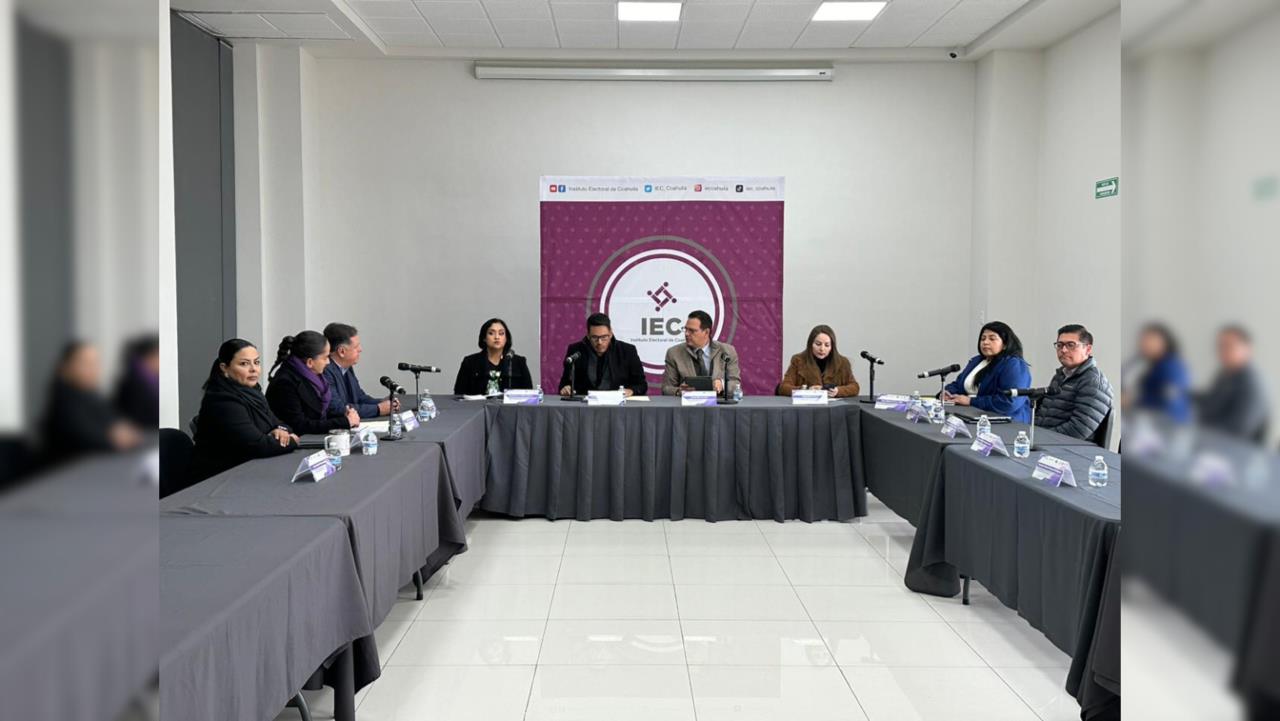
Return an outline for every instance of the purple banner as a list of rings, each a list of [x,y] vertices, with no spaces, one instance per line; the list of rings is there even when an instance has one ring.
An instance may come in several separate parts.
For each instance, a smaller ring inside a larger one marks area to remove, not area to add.
[[[541,205],[541,382],[544,388],[557,388],[566,346],[585,337],[585,319],[591,312],[605,312],[611,317],[615,337],[636,346],[650,382],[652,395],[659,394],[665,354],[670,347],[683,342],[683,323],[691,311],[703,310],[712,315],[716,340],[733,345],[739,353],[744,393],[751,395],[772,394],[781,374],[783,201],[564,201],[544,199]]]

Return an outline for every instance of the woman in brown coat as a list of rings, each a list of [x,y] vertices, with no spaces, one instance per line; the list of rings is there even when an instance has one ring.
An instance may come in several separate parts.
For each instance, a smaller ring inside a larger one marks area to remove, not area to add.
[[[788,396],[796,389],[826,389],[830,397],[850,397],[858,395],[860,387],[853,375],[850,360],[837,353],[835,332],[827,325],[817,325],[810,331],[806,350],[793,356],[779,388],[779,395]]]

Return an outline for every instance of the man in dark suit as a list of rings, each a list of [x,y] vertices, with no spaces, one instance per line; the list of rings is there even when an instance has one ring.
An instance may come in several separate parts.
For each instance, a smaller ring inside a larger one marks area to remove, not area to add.
[[[560,382],[560,392],[562,396],[585,393],[589,390],[615,390],[622,387],[625,396],[647,395],[648,386],[636,347],[613,337],[610,318],[602,313],[594,313],[587,318],[587,337],[568,346],[564,357],[578,357],[572,366],[574,376],[570,378],[570,367],[566,364]]]
[[[357,329],[351,325],[335,322],[327,325],[323,332],[330,345],[330,364],[325,368],[324,378],[331,390],[330,413],[343,413],[348,406],[356,410],[360,418],[371,418],[388,415],[393,410],[399,410],[398,400],[379,400],[367,394],[361,387],[355,374],[354,367],[359,361],[362,349]]]

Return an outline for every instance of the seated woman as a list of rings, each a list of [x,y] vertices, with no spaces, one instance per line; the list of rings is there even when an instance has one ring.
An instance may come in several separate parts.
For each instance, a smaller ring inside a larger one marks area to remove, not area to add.
[[[323,377],[324,369],[329,363],[329,342],[317,331],[305,330],[294,336],[287,336],[280,342],[276,361],[271,370],[266,397],[277,417],[298,434],[324,434],[331,430],[354,428],[360,424],[357,411],[348,405],[343,411],[330,410],[331,390]]]
[[[805,351],[794,355],[779,387],[779,395],[788,396],[796,389],[825,389],[830,397],[849,397],[858,395],[860,387],[853,375],[850,361],[837,351],[835,333],[828,325],[818,325],[811,330]]]
[[[480,352],[463,357],[455,382],[454,391],[455,395],[493,395],[509,389],[533,389],[533,381],[525,358],[512,352],[512,337],[505,322],[497,317],[488,320],[481,326],[478,343]]]
[[[197,482],[252,459],[286,454],[297,447],[298,437],[274,415],[260,388],[261,362],[257,348],[248,341],[237,338],[225,341],[220,347],[203,388],[205,392],[197,419],[191,463],[188,474],[192,483]]]
[[[46,463],[59,463],[90,454],[130,450],[140,445],[143,439],[138,429],[131,423],[121,418],[100,391],[102,371],[99,352],[93,344],[81,341],[70,341],[63,349],[56,366],[41,427]]]
[[[974,407],[996,415],[1007,415],[1016,422],[1031,423],[1031,413],[1028,399],[1024,397],[1011,398],[1004,392],[1011,389],[1029,387],[1032,381],[1029,366],[1023,357],[1022,344],[1011,328],[1003,322],[993,321],[982,326],[978,341],[978,355],[970,360],[957,379],[946,385],[943,399],[961,405]]]
[[[1164,414],[1180,423],[1190,422],[1192,414],[1191,382],[1189,370],[1181,356],[1178,343],[1171,330],[1161,323],[1152,322],[1145,325],[1139,333],[1137,358],[1127,363],[1124,374],[1125,388],[1123,401],[1126,408],[1134,406],[1138,409]]]

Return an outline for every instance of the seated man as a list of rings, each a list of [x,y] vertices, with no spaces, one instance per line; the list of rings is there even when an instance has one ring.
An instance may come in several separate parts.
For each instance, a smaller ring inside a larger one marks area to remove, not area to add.
[[[1242,326],[1230,325],[1219,330],[1217,341],[1220,368],[1209,388],[1198,400],[1199,421],[1204,425],[1249,441],[1264,443],[1269,419],[1267,394],[1261,374],[1253,363],[1253,350],[1250,336]]]
[[[1058,389],[1056,394],[1046,396],[1040,401],[1035,425],[1083,440],[1090,440],[1113,406],[1113,391],[1109,382],[1098,368],[1092,356],[1093,336],[1083,325],[1071,324],[1059,328],[1057,340],[1054,344],[1061,367],[1055,373],[1049,387]]]
[[[585,393],[590,390],[615,390],[622,388],[625,396],[647,395],[647,383],[642,365],[635,346],[614,338],[609,317],[602,313],[594,313],[587,318],[587,337],[568,346],[564,357],[578,357],[572,365],[566,364],[560,380],[560,395],[565,396]],[[571,379],[570,372],[571,366],[573,374]]]
[[[388,415],[393,410],[399,410],[399,400],[380,400],[368,395],[361,387],[353,369],[363,352],[357,329],[350,325],[335,322],[327,325],[323,332],[330,345],[330,362],[324,371],[324,378],[331,390],[330,411],[340,413],[348,407],[354,408],[361,419]]]
[[[685,382],[687,378],[698,376],[711,376],[714,391],[724,392],[724,379],[727,369],[731,391],[740,385],[740,372],[737,352],[731,345],[715,341],[712,337],[713,321],[709,314],[701,310],[696,310],[689,314],[684,330],[685,342],[669,349],[666,355],[662,391],[663,395],[677,395],[692,388]]]

